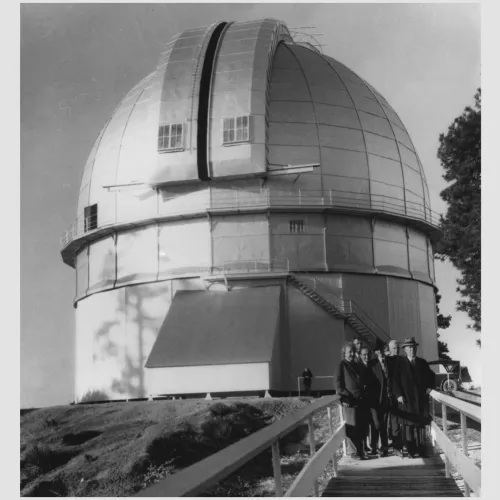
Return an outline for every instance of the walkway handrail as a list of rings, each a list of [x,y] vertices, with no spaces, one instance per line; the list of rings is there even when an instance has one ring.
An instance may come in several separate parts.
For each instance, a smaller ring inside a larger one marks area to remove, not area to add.
[[[253,458],[268,448],[272,447],[273,457],[273,466],[276,485],[276,496],[283,496],[278,442],[280,438],[287,435],[307,419],[309,424],[309,436],[311,443],[311,452],[315,447],[312,420],[314,414],[331,406],[341,404],[339,395],[321,397],[309,405],[258,431],[193,465],[139,492],[136,496],[145,497],[169,497],[196,496],[223,480]],[[340,440],[345,439],[342,433],[343,425],[336,431],[340,433]],[[320,471],[319,475],[324,471]]]
[[[476,404],[481,405],[481,397],[480,395],[472,394],[468,392],[458,391],[450,391],[453,396],[457,398],[465,401],[469,401]]]
[[[431,404],[431,413],[432,419],[430,427],[433,445],[437,442],[445,456],[445,468],[446,478],[450,477],[451,463],[455,466],[464,480],[465,492],[465,496],[470,496],[470,490],[474,491],[479,497],[481,494],[481,470],[468,456],[467,424],[466,419],[468,417],[481,424],[481,408],[475,405],[453,397],[438,392],[434,390],[430,392]],[[447,437],[447,407],[452,408],[460,413],[462,441],[462,450],[459,450],[453,442]],[[437,424],[435,420],[435,402],[441,403],[442,411],[442,430]]]

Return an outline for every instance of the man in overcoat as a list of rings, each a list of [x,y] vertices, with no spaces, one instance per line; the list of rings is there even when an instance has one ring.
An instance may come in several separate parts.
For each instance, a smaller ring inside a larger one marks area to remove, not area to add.
[[[401,456],[402,452],[402,444],[400,420],[398,416],[398,402],[392,391],[392,386],[396,364],[403,358],[399,354],[399,343],[395,340],[391,340],[388,344],[389,353],[386,357],[389,375],[389,401],[390,405],[389,409],[388,428],[388,438],[392,440],[392,444],[395,455]]]
[[[425,427],[429,422],[429,402],[428,395],[434,387],[434,374],[425,360],[416,356],[418,343],[412,338],[406,338],[402,345],[407,356],[401,359],[395,366],[392,388],[394,395],[401,407],[400,419],[403,427],[409,457],[413,459],[418,451],[421,457],[426,456],[425,447]]]
[[[335,385],[336,393],[340,395],[343,408],[343,413],[346,423],[346,435],[356,450],[356,454],[352,457],[362,460],[366,460],[363,445],[364,411],[362,398],[364,386],[364,379],[359,364],[354,361],[355,351],[353,343],[346,343],[342,348],[342,358],[339,364],[335,377]]]
[[[384,351],[385,345],[382,341],[377,340],[375,350],[376,358],[369,365],[369,371],[366,380],[366,387],[369,403],[371,435],[371,453],[375,455],[380,437],[381,445],[379,455],[384,457],[388,457],[388,424],[390,401],[389,374],[389,369]]]

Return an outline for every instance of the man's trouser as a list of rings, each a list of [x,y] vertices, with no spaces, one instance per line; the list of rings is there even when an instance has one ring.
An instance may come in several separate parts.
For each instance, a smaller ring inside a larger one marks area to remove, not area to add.
[[[371,445],[372,450],[376,450],[378,447],[378,442],[380,437],[381,447],[382,450],[387,450],[388,446],[388,434],[387,429],[388,427],[389,413],[387,409],[375,408],[370,408],[371,418],[370,424],[371,430]]]
[[[305,378],[304,381],[304,388],[306,393],[309,394],[310,392],[312,380],[310,379]]]

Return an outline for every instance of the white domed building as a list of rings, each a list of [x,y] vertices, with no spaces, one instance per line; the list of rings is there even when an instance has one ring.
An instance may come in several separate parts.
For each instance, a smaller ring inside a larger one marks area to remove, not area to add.
[[[88,390],[102,390],[108,399],[142,398],[147,396],[260,392],[288,393],[297,390],[297,378],[308,365],[316,376],[331,376],[338,361],[340,345],[357,335],[373,346],[375,339],[415,337],[425,358],[437,358],[433,249],[439,231],[430,204],[424,171],[407,130],[387,101],[370,85],[344,65],[307,44],[294,42],[283,22],[269,19],[251,22],[217,22],[208,27],[184,31],[168,43],[155,71],[129,92],[107,122],[96,141],[83,171],[76,223],[62,236],[62,260],[76,269],[76,353],[75,398],[78,402]],[[316,379],[317,390],[332,390],[332,379]]]

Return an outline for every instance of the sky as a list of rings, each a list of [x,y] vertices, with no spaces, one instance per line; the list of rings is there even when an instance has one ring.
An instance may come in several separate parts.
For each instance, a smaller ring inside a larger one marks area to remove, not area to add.
[[[262,4],[22,4],[21,9],[20,113],[21,127],[21,338],[20,344],[21,408],[68,404],[73,398],[74,332],[74,270],[61,262],[59,239],[65,228],[74,222],[81,174],[93,143],[108,118],[125,94],[155,67],[165,44],[177,33],[186,29],[208,25],[217,20],[244,21],[269,17],[281,19],[290,27],[315,26],[324,52],[345,64],[376,88],[396,110],[411,135],[423,164],[429,186],[433,210],[442,213],[447,207],[438,194],[446,186],[436,154],[439,136],[472,100],[481,83],[480,50],[480,8],[477,4]],[[468,316],[455,310],[457,272],[450,264],[436,262],[436,281],[442,297],[441,312],[453,315],[450,328],[442,332],[441,339],[449,344],[450,355],[467,365],[474,381],[481,382],[481,350],[475,346],[476,334],[467,328]]]

